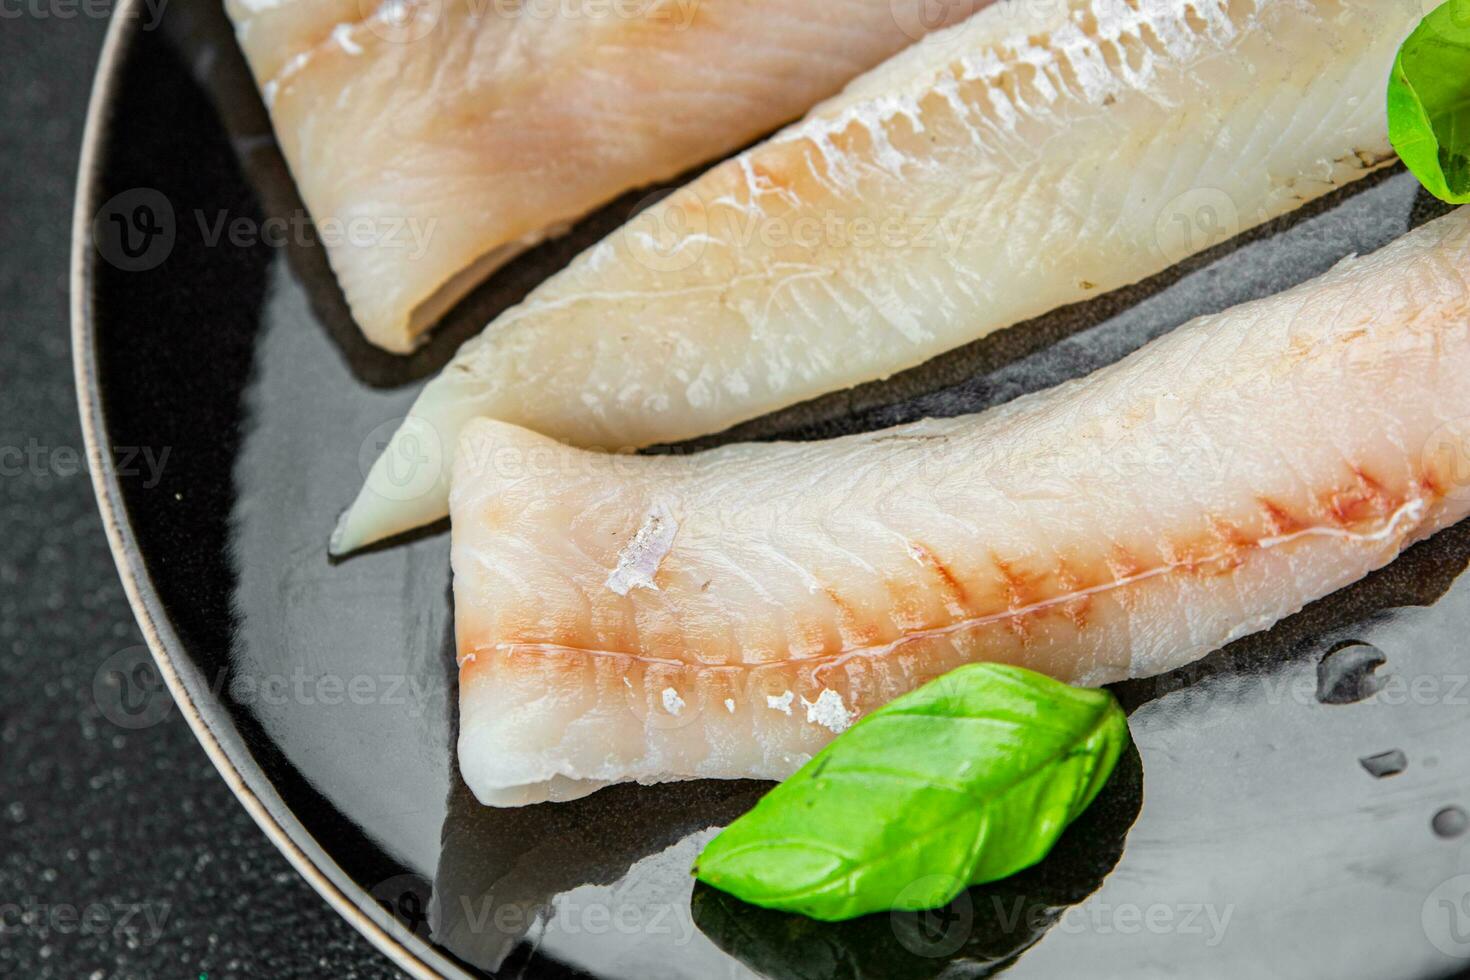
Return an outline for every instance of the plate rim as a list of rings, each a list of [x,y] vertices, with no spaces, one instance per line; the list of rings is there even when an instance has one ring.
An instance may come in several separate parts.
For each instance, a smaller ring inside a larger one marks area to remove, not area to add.
[[[120,66],[139,22],[139,0],[120,0],[115,7],[99,55],[87,106],[73,202],[69,266],[70,336],[79,421],[94,494],[112,557],[135,619],[167,690],[198,742],[242,807],[296,871],[327,904],[400,969],[421,980],[471,980],[471,975],[445,957],[437,948],[408,932],[351,879],[299,823],[220,708],[197,696],[208,689],[189,661],[145,565],[122,498],[101,402],[93,306],[95,248],[91,248],[91,218],[99,207],[97,173],[111,129],[108,112],[120,81]]]

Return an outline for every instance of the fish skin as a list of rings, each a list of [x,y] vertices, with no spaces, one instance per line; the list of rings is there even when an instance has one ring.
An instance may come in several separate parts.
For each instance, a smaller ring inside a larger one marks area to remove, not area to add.
[[[465,427],[454,484],[452,557],[461,689],[460,770],[481,801],[495,806],[574,797],[613,781],[788,776],[848,721],[965,662],[1009,662],[1087,686],[1167,672],[1273,623],[1391,561],[1403,548],[1470,514],[1470,208],[1461,210],[1287,292],[1193,321],[1095,374],[969,417],[934,420],[817,443],[738,444],[688,456],[615,456],[560,445],[527,430],[485,418]],[[651,513],[675,525],[646,587],[617,593],[606,583]]]
[[[238,37],[269,105],[279,143],[316,223],[361,221],[359,236],[344,235],[326,250],[354,315],[369,340],[393,352],[409,352],[439,315],[490,271],[525,247],[627,190],[669,178],[732,151],[793,118],[929,30],[956,21],[989,0],[960,0],[923,17],[921,0],[633,0],[618,4],[459,0],[389,3],[378,0],[226,0]],[[405,12],[401,25],[386,19],[390,9]]]
[[[391,444],[333,536],[339,554],[444,517],[455,435],[468,419],[487,414],[580,446],[623,449],[705,435],[817,395],[893,374],[1004,327],[1146,278],[1189,254],[1366,175],[1395,158],[1387,137],[1382,95],[1399,41],[1423,15],[1418,0],[1060,0],[996,5],[909,48],[776,137],[709,171],[585,253],[468,343],[416,401],[403,433],[433,446],[439,480],[409,500],[387,483],[386,466],[402,447]],[[775,233],[815,228],[820,248],[806,248]],[[863,220],[895,233],[859,238]],[[660,250],[643,237],[660,230],[672,236]]]

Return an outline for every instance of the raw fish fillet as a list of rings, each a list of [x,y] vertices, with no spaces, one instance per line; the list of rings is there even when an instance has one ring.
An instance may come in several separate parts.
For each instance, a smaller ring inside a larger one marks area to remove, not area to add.
[[[707,434],[820,394],[890,375],[996,330],[1150,276],[1186,256],[1346,184],[1391,160],[1383,95],[1397,46],[1424,12],[1416,0],[1057,0],[998,4],[908,49],[772,140],[714,169],[584,254],[472,340],[422,394],[334,535],[334,552],[343,553],[444,516],[455,436],[467,420],[484,414],[579,446],[626,449]],[[420,461],[412,489],[394,478],[409,457]]]
[[[1470,209],[1462,209],[1365,258],[1348,258],[1322,277],[1279,295],[1196,320],[1095,374],[973,416],[920,423],[818,443],[739,444],[688,456],[619,456],[571,448],[505,422],[478,419],[464,429],[452,496],[454,587],[461,687],[460,770],[480,801],[498,806],[577,797],[607,783],[709,777],[784,778],[860,715],[965,662],[1015,663],[1088,686],[1169,671],[1275,622],[1392,560],[1406,546],[1466,516],[1470,497]]]
[[[965,0],[932,8],[918,0],[571,0],[227,0],[227,9],[271,112],[279,143],[319,229],[352,312],[369,340],[391,351],[407,352],[443,312],[489,272],[522,249],[630,188],[665,179],[743,145],[793,118],[931,29],[959,20],[989,0]]]

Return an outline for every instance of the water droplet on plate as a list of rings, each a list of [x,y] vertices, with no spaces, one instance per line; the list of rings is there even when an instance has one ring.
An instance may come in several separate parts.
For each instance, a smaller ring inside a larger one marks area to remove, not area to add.
[[[1319,663],[1317,673],[1318,681],[1316,697],[1320,703],[1337,705],[1356,703],[1373,695],[1379,689],[1379,681],[1374,675],[1374,671],[1386,662],[1386,656],[1376,646],[1356,641],[1348,641],[1336,645],[1325,654]]]
[[[1470,817],[1465,810],[1458,806],[1447,806],[1438,811],[1432,818],[1431,825],[1435,834],[1442,838],[1452,838],[1460,836],[1470,827]]]
[[[1364,769],[1376,778],[1383,778],[1399,774],[1407,768],[1407,757],[1403,751],[1396,749],[1360,758],[1360,763]]]

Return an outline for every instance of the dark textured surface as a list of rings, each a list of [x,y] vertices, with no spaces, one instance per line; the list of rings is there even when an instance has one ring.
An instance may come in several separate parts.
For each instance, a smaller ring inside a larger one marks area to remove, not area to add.
[[[1277,625],[1170,675],[1121,686],[1143,772],[1112,834],[1086,825],[1032,874],[967,894],[955,916],[882,917],[832,930],[700,901],[691,917],[689,865],[706,838],[760,787],[716,782],[614,787],[575,802],[505,810],[479,807],[449,765],[454,734],[445,536],[439,534],[335,564],[325,558],[325,530],[361,481],[360,456],[414,393],[381,370],[364,371],[343,332],[318,249],[209,246],[192,218],[222,210],[251,222],[299,210],[216,4],[177,0],[162,32],[136,36],[118,70],[112,133],[92,186],[101,200],[146,188],[182,219],[160,263],[128,270],[111,258],[94,269],[96,356],[105,434],[118,450],[138,443],[175,451],[161,480],[121,479],[119,492],[179,676],[262,799],[367,913],[388,924],[411,951],[459,976],[451,958],[508,976],[745,978],[748,966],[778,977],[982,976],[996,963],[1012,963],[1010,977],[1437,977],[1470,963],[1470,843],[1437,815],[1470,805],[1463,642],[1470,611],[1470,524],[1438,536],[1381,572]],[[90,694],[99,663],[125,666],[133,636],[48,634],[54,650],[27,650],[52,672],[22,661],[10,696],[28,704],[14,757],[48,760],[27,778],[23,854],[65,833],[34,818],[76,804],[91,837],[35,891],[32,913],[96,901],[105,926],[114,900],[166,918],[156,935],[136,916],[121,937],[77,941],[31,929],[17,975],[88,976],[110,960],[62,963],[62,947],[104,957],[133,937],[125,976],[361,976],[373,957],[283,869],[200,762],[160,772],[163,761],[200,759],[176,722],[124,730],[103,719],[151,724],[134,674]],[[1043,318],[895,380],[751,424],[746,433],[820,435],[927,413],[969,412],[1105,364],[1192,316],[1275,291],[1386,241],[1423,216],[1413,181],[1401,174],[1365,184],[1122,294]],[[103,556],[57,549],[41,564],[22,551],[6,561],[44,586],[98,568],[93,607],[56,586],[55,605],[77,623],[121,607]],[[1352,646],[1379,652],[1379,695],[1319,700],[1321,657]],[[575,247],[572,237],[529,253],[486,287],[494,302],[555,268]],[[327,700],[319,686],[259,697],[269,680],[369,681],[363,700]],[[39,442],[75,440],[65,396],[55,409],[27,403]],[[34,496],[45,479],[78,496],[72,519],[93,527],[78,479],[35,474],[16,484]],[[1406,770],[1374,780],[1357,760],[1402,751]],[[28,384],[44,383],[45,370],[15,359]],[[41,50],[37,63],[59,72],[65,60]],[[101,823],[124,847],[100,846]]]
[[[103,20],[80,15],[6,17],[0,37],[0,154],[7,174],[0,187],[0,486],[0,975],[30,978],[393,976],[398,974],[299,878],[231,796],[183,721],[174,712],[160,725],[129,731],[106,720],[92,692],[99,666],[111,655],[141,642],[106,546],[82,458],[72,382],[66,310],[68,246],[73,179],[90,79],[106,25]]]

